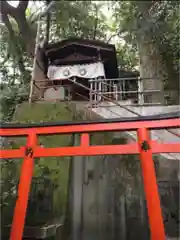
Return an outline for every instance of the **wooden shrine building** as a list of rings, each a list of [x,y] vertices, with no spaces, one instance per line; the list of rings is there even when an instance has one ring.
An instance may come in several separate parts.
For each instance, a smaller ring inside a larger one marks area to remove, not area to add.
[[[40,85],[39,79],[34,79],[34,84],[37,88],[41,89],[41,97],[45,100],[51,100],[55,99],[64,100],[78,100],[82,101],[85,100],[89,100],[90,96],[90,89],[94,83],[93,89],[101,93],[101,88],[104,87],[101,83],[102,79],[118,79],[118,71],[116,53],[115,46],[111,44],[107,44],[101,41],[96,40],[82,39],[76,38],[72,38],[55,43],[50,43],[46,46],[41,49],[41,57],[43,64],[44,78]],[[111,87],[107,84],[107,91],[112,91]],[[89,80],[93,80],[97,81],[91,84]],[[101,79],[99,85],[97,79]],[[38,95],[38,91],[36,89],[36,95]]]

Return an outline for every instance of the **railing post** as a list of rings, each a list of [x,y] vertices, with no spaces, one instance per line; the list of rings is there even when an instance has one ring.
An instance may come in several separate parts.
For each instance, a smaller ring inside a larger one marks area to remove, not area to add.
[[[106,83],[104,78],[102,76],[101,80],[102,86],[102,101],[104,101],[103,96],[104,98],[105,87],[105,83]]]
[[[151,240],[165,240],[165,234],[163,220],[161,207],[157,184],[156,177],[155,169],[153,160],[152,155],[150,139],[148,130],[145,128],[140,128],[142,129],[138,129],[138,139],[140,154],[140,160],[141,164],[144,187],[147,205],[148,214],[150,230],[151,234]]]
[[[91,108],[93,105],[93,92],[92,94],[93,88],[93,83],[90,79],[90,88],[89,92],[90,104]]]
[[[97,99],[98,95],[97,90],[98,92],[97,87],[97,80],[95,77],[94,87],[94,91],[95,103],[95,107],[97,107],[97,103],[98,97]]]
[[[98,92],[98,99],[99,97],[98,102],[102,101],[101,100],[102,96],[102,84],[101,79],[98,79],[98,86],[99,84],[98,90],[99,94]]]
[[[113,88],[115,89],[113,89],[115,100],[118,100],[118,85],[116,84],[114,84]]]
[[[18,189],[18,196],[15,207],[14,213],[12,226],[10,236],[10,240],[22,240],[23,236],[24,227],[26,215],[26,212],[28,204],[28,200],[31,184],[33,173],[34,164],[33,153],[33,148],[36,144],[37,142],[37,138],[36,134],[32,133],[28,136],[27,142],[27,146],[25,154],[25,158],[22,165],[20,179]]]
[[[139,76],[138,79],[138,104],[143,105],[144,103],[144,98],[143,87],[143,83],[141,78]]]
[[[118,83],[117,83],[119,91],[120,91],[119,100],[123,100],[123,94],[122,81],[118,81]],[[120,80],[120,79],[119,78],[119,80]]]

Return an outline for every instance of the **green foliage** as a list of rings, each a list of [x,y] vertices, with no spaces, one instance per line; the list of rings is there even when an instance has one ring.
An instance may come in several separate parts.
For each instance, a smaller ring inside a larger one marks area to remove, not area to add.
[[[2,221],[1,224],[8,224],[10,219],[11,222],[13,210],[15,202],[17,196],[17,192],[16,185],[18,181],[19,177],[19,173],[18,169],[20,161],[10,160],[4,160],[6,161],[1,161],[0,168],[1,166],[1,182],[0,180],[1,188],[0,201],[1,217]]]
[[[90,1],[57,1],[56,4],[55,13],[52,13],[52,17],[50,33],[50,40],[53,41],[75,36],[78,37],[91,38],[95,38],[105,40],[106,38],[106,33],[108,29],[108,26],[106,22],[106,17],[101,10],[101,4],[96,5]],[[1,54],[0,58],[2,61],[0,66],[1,74],[1,80],[2,84],[7,84],[8,91],[11,91],[11,93],[8,92],[8,99],[6,93],[2,92],[1,102],[3,115],[10,117],[16,104],[21,100],[17,93],[19,87],[18,83],[21,83],[23,86],[28,84],[30,80],[30,70],[32,67],[32,60],[28,52],[27,54],[26,44],[20,32],[16,21],[12,18],[10,18],[10,23],[14,33],[13,39],[5,26],[2,26],[1,37]],[[37,22],[30,23],[35,13],[30,8],[26,8],[26,17],[31,27],[31,31],[35,33],[37,26]],[[46,27],[44,19],[41,26],[42,31],[41,34],[43,38],[45,35]],[[28,86],[26,86],[27,91],[24,97],[25,99],[28,94]],[[12,111],[8,110],[12,109]]]
[[[14,112],[15,110],[16,105],[26,100],[27,100],[28,96],[28,94],[27,94],[29,90],[27,85],[24,86],[19,84],[13,84],[15,85],[9,84],[1,83],[0,88],[1,88],[0,103],[1,103],[0,108],[0,120],[6,121],[6,122],[11,120]]]
[[[152,42],[148,44],[153,44],[158,49],[160,53],[162,58],[162,62],[165,64],[168,76],[165,82],[165,88],[171,90],[179,89],[179,56],[180,46],[179,41],[180,33],[179,28],[180,14],[179,1],[116,1],[111,4],[113,9],[114,15],[113,19],[115,28],[117,33],[121,39],[125,40],[127,46],[131,46],[125,50],[123,49],[119,52],[127,52],[127,54],[122,54],[123,58],[121,59],[126,59],[125,63],[129,66],[133,66],[134,59],[136,64],[138,61],[139,55],[137,47],[140,39],[146,42],[148,37]],[[151,54],[149,53],[149,59]]]
[[[124,43],[126,44],[118,44],[116,45],[117,55],[118,64],[120,67],[120,68],[128,70],[135,70],[139,63],[139,59],[136,48],[135,48],[130,44]]]
[[[71,37],[78,37],[94,39],[95,38],[105,40],[106,38],[106,34],[108,27],[105,21],[106,19],[105,15],[99,10],[101,6],[94,3],[90,1],[60,1],[56,3],[57,7],[57,10],[54,15],[51,27],[51,35],[53,40],[57,39],[57,40],[66,38]]]
[[[180,15],[179,2],[175,1],[108,1],[108,3],[100,2],[97,4],[92,1],[57,1],[55,9],[52,15],[50,34],[50,40],[55,41],[70,37],[79,37],[93,39],[99,39],[105,41],[116,38],[116,43],[118,63],[121,68],[128,69],[133,69],[139,65],[138,36],[143,36],[145,41],[145,36],[150,36],[152,40],[159,48],[168,69],[169,77],[167,85],[177,85],[179,74],[179,52],[180,48],[179,39],[179,27]],[[0,118],[5,121],[11,121],[16,105],[27,99],[29,91],[30,69],[32,66],[32,58],[27,51],[26,44],[17,23],[14,19],[10,18],[10,23],[14,33],[13,38],[5,26],[1,26],[0,47],[0,79],[1,95],[0,100],[1,104],[0,109],[1,114]],[[68,176],[69,158],[58,159],[54,158],[50,160],[41,158],[37,160],[35,174],[37,177],[42,175],[47,177],[57,184],[61,183],[55,192],[54,203],[57,207],[55,211],[59,210],[59,203],[62,207],[60,212],[63,213],[66,200]],[[71,120],[72,116],[70,112],[65,110],[64,106],[59,109],[60,106],[50,104],[38,105],[35,104],[30,107],[25,104],[14,115],[13,121],[22,123],[61,120]],[[42,144],[50,147],[57,143],[61,145],[66,144],[71,144],[71,138],[68,136],[56,136],[54,137],[45,137],[40,140]],[[7,160],[4,164],[3,176],[15,180],[17,176],[12,176],[13,171],[18,173],[19,165]],[[26,18],[34,35],[37,27],[37,22],[31,23],[34,13],[31,8],[26,8]],[[112,18],[109,20],[102,8],[104,4],[108,5],[112,12]],[[14,187],[13,183],[9,182],[3,192],[12,192]],[[4,194],[2,202],[4,204],[9,203],[8,194]],[[45,21],[42,24],[42,30],[41,34],[43,38],[46,28]],[[19,141],[14,143],[13,148],[17,147],[23,143]]]
[[[26,98],[29,91],[29,84],[26,83],[29,81],[29,66],[32,66],[32,60],[26,50],[26,45],[15,20],[10,18],[11,25],[14,32],[14,37],[12,40],[10,34],[4,26],[1,37],[1,58],[3,61],[1,65],[1,112],[2,114],[1,118],[5,121],[11,121],[12,117],[14,122],[30,122],[64,120],[72,120],[72,116],[69,111],[65,110],[64,106],[50,104],[43,105],[39,104],[30,106],[24,105],[14,113],[17,104],[24,100],[18,93],[22,93],[21,86],[25,86],[24,93]],[[55,15],[51,25],[51,40],[58,39],[58,40],[69,37],[76,36],[88,38],[92,38],[105,39],[107,26],[104,21],[105,17],[96,6],[88,2],[77,1],[77,2],[60,1],[56,3],[57,6]],[[37,177],[41,176],[50,179],[56,186],[54,193],[54,215],[59,216],[64,213],[65,209],[69,171],[69,157],[60,158],[54,158],[48,159],[42,158],[36,160],[35,176]],[[3,178],[10,182],[4,185],[3,192],[8,193],[2,196],[8,195],[2,201],[5,206],[7,202],[11,207],[3,211],[4,216],[6,215],[8,222],[12,216],[12,209],[14,204],[14,200],[11,189],[14,189],[15,185],[15,177],[12,176],[13,171],[19,172],[20,164],[15,163],[11,169],[11,163],[9,160],[7,163],[9,173],[4,171]],[[40,138],[40,143],[45,146],[51,147],[57,145],[68,145],[72,144],[71,136],[55,136],[53,137],[46,137]],[[21,145],[25,145],[25,140],[12,139],[12,147],[17,148]],[[26,9],[27,21],[31,21],[33,13],[30,9]],[[34,33],[37,26],[36,22],[30,25],[32,30]],[[45,22],[41,25],[42,31],[42,37],[45,33]],[[16,71],[12,71],[14,66]]]
[[[7,72],[9,72],[9,77],[10,75],[14,77],[14,73],[12,71],[13,67],[15,69],[16,73],[16,82],[26,83],[29,78],[29,72],[26,68],[29,63],[29,58],[28,60],[25,51],[25,44],[23,41],[22,36],[21,36],[17,25],[14,19],[10,18],[10,23],[13,31],[13,35],[9,33],[8,32],[5,26],[1,26],[1,33],[0,40],[1,44],[0,59],[2,59],[1,65],[1,69],[6,69]],[[10,82],[3,75],[2,78],[4,77],[5,79],[6,82]],[[4,79],[1,80],[4,82]],[[8,70],[10,69],[11,71]]]
[[[33,176],[39,178],[45,178],[51,182],[54,186],[53,197],[53,218],[58,218],[64,214],[66,205],[68,184],[69,174],[69,169],[70,157],[54,157],[50,158],[41,158],[35,160],[35,167]],[[38,103],[32,104],[31,107],[28,103],[24,103],[18,106],[16,110],[13,117],[13,123],[33,123],[53,121],[72,121],[73,116],[71,112],[66,108],[66,104]],[[9,160],[9,161],[2,162],[3,170],[1,176],[1,181],[8,182],[3,185],[3,195],[1,195],[1,201],[3,204],[3,216],[6,216],[6,222],[11,220],[13,208],[15,202],[16,192],[14,196],[13,192],[16,188],[16,184],[19,178],[19,172],[21,165],[20,161]],[[72,145],[72,139],[70,135],[65,136],[63,135],[57,135],[53,136],[47,136],[39,137],[39,144],[46,147],[52,147],[67,146]],[[26,144],[26,138],[11,138],[9,142],[11,148],[16,149]],[[33,223],[31,217],[32,216],[28,216],[28,220],[31,224],[40,223],[40,219],[33,219]]]

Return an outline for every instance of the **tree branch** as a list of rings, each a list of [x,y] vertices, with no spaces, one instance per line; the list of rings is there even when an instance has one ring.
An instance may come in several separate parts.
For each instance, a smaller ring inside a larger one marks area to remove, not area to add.
[[[98,7],[96,4],[96,15],[94,27],[93,39],[95,40],[96,38],[97,29],[98,25]]]
[[[120,30],[110,36],[109,39],[105,42],[108,43],[115,37],[118,36],[118,37],[123,39],[123,37],[119,36],[126,31],[124,30],[126,29],[118,29]]]
[[[13,16],[15,11],[16,11],[16,8],[10,5],[9,5],[7,1],[1,1],[0,6],[1,4],[0,12],[3,14],[8,14],[12,16]]]
[[[29,0],[24,0],[26,1],[22,0],[20,1],[19,2],[17,9],[18,9],[23,12],[25,12],[27,7],[28,7]]]
[[[35,39],[34,41],[35,36],[34,33],[28,23],[25,14],[25,12],[29,2],[29,0],[24,1],[22,0],[21,0],[16,8],[9,5],[7,1],[1,1],[1,9],[2,19],[6,26],[9,31],[9,34],[12,35],[13,31],[8,15],[9,15],[14,18],[18,26],[20,33],[21,34],[24,41],[26,47],[26,51],[32,55],[34,51]]]
[[[14,48],[17,54],[16,55],[18,58],[18,62],[19,68],[22,74],[24,75],[25,71],[25,66],[24,68],[23,60],[20,53],[19,52],[19,46],[18,46],[14,32],[8,17],[6,14],[3,14],[2,17],[2,19],[6,26],[8,30],[10,39],[11,39],[12,43],[14,46]],[[14,55],[13,52],[12,55]]]
[[[14,37],[14,32],[12,26],[10,22],[7,14],[2,14],[2,19],[5,25],[8,30],[10,38],[13,39]]]
[[[0,10],[2,14],[7,14],[13,17],[16,17],[19,12],[23,13],[21,12],[25,13],[27,7],[29,2],[29,0],[24,1],[20,0],[22,1],[19,1],[19,3],[17,7],[14,7],[9,4],[8,3],[6,0],[2,0],[4,1],[1,1],[1,6]]]

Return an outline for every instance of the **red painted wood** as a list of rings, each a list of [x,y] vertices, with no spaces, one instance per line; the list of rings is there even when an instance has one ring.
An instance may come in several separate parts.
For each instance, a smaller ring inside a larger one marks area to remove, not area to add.
[[[24,160],[22,165],[20,179],[18,189],[18,196],[15,207],[12,225],[10,236],[10,240],[20,240],[23,238],[23,234],[25,222],[27,206],[28,204],[28,200],[31,184],[33,173],[34,163],[34,159],[30,156],[26,156]],[[31,147],[33,149],[37,142],[37,138],[35,134],[32,132],[29,136],[27,140],[27,147]]]
[[[150,229],[151,235],[151,240],[165,240],[166,238],[164,228],[163,219],[160,201],[158,189],[154,164],[152,156],[151,144],[149,136],[148,130],[144,128],[140,128],[142,129],[138,129],[138,138],[140,155],[140,159],[142,171],[144,186],[145,194],[146,198]],[[148,145],[149,145],[150,149],[148,150],[143,150],[142,148],[142,144],[145,140]]]
[[[177,119],[173,119],[150,121],[141,121],[131,122],[125,123],[127,122],[113,123],[102,123],[88,124],[76,125],[58,126],[42,127],[34,128],[30,128],[8,129],[4,129],[0,128],[0,136],[23,136],[28,135],[32,132],[33,132],[39,135],[46,135],[62,133],[60,134],[82,133],[98,132],[113,131],[132,131],[142,127],[142,126],[149,129],[169,128],[176,127],[180,127],[180,120],[178,117]]]
[[[66,147],[48,148],[44,148],[37,146],[34,149],[34,157],[48,157],[69,156],[83,156],[88,155],[86,156],[99,155],[103,155],[124,154],[135,154],[139,153],[137,143],[133,143],[122,145],[109,145],[95,146],[91,146],[85,145],[85,143],[82,144],[84,145],[73,147]],[[180,151],[180,143],[169,143],[161,144],[153,142],[152,145],[152,153],[179,153]],[[0,155],[1,159],[14,158],[14,159],[19,158],[24,158],[25,156],[25,149],[26,148],[22,147],[18,149],[1,150]]]
[[[172,153],[170,152],[179,153],[180,151],[180,143],[158,143],[149,139],[148,132],[146,128],[153,129],[179,127],[180,123],[179,119],[166,120],[146,121],[112,123],[97,123],[91,124],[73,125],[50,127],[23,128],[15,129],[0,129],[0,136],[24,136],[29,135],[27,141],[27,147],[32,147],[34,152],[33,156],[25,156],[25,147],[21,147],[20,149],[3,149],[0,153],[1,159],[8,158],[24,158],[22,166],[19,186],[18,191],[18,197],[15,208],[10,240],[20,240],[22,239],[26,213],[27,206],[33,171],[34,162],[33,157],[68,156],[83,156],[102,155],[125,154],[138,154],[140,151],[140,159],[141,163],[148,210],[151,235],[151,240],[164,240],[165,236],[161,210],[156,179],[152,157],[152,153]],[[131,131],[133,130],[138,130],[139,143],[130,143],[122,145],[112,145],[90,146],[89,137],[89,133],[95,132],[116,131]],[[80,146],[49,148],[43,148],[37,145],[37,141],[38,135],[67,134],[73,134],[76,133],[82,133],[81,136]],[[141,144],[145,139],[152,148],[146,152],[141,149]]]

